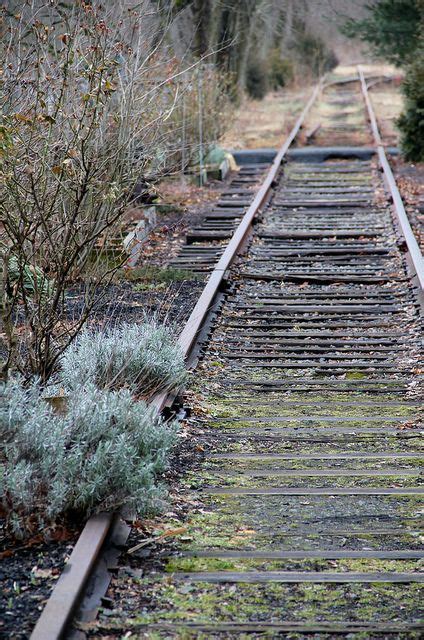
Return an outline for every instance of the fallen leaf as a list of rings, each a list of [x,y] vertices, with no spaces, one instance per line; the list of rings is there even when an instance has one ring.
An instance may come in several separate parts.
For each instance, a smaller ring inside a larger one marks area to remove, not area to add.
[[[49,578],[54,577],[53,571],[51,568],[45,569],[40,568],[36,566],[34,566],[31,571],[32,575],[33,575],[37,578]]]
[[[160,535],[155,537],[148,538],[142,541],[127,551],[128,555],[134,553],[145,546],[153,542],[159,541],[167,537],[171,537],[183,534],[188,530],[184,527],[178,527],[180,528],[170,529],[164,532]]]

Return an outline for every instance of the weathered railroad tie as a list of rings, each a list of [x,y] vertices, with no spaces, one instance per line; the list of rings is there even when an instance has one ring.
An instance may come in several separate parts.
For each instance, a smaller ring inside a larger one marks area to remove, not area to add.
[[[228,241],[232,236],[255,195],[264,173],[270,164],[265,162],[241,167],[238,173],[231,180],[228,186],[224,189],[215,205],[205,214],[204,219],[187,233],[185,241],[177,256],[170,262],[169,266],[177,268],[189,270],[195,273],[202,274],[210,272],[222,254]]]
[[[201,637],[234,637],[243,632],[259,637],[263,634],[363,632],[380,636],[419,632],[422,542],[417,534],[422,523],[418,502],[424,492],[421,479],[420,405],[410,386],[417,376],[419,345],[419,311],[387,205],[376,205],[375,194],[381,179],[369,162],[335,160],[320,164],[290,163],[255,233],[248,251],[229,279],[232,285],[205,349],[201,382],[196,386],[212,415],[202,425],[211,443],[200,468],[190,473],[184,484],[202,500],[201,507],[188,524],[188,539],[168,562],[166,575],[146,577],[146,587],[154,591],[154,605],[138,620],[165,637],[183,637],[184,632]],[[162,605],[162,597],[175,606]]]

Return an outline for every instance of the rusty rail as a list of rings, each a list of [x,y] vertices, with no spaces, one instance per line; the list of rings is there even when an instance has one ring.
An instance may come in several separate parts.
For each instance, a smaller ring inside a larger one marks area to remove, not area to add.
[[[410,256],[411,260],[421,291],[424,291],[424,259],[417,241],[413,232],[398,188],[384,148],[377,121],[368,91],[367,82],[362,69],[359,65],[358,70],[363,95],[368,112],[369,119],[377,150],[378,157],[381,169],[382,169],[386,185],[391,195],[395,214],[406,243]]]
[[[31,635],[31,640],[60,640],[63,636],[102,548],[104,542],[112,528],[116,514],[112,513],[101,513],[88,520],[76,544],[63,572],[46,605]],[[283,159],[299,132],[307,115],[318,96],[324,84],[323,77],[315,88],[309,100],[277,154],[260,188],[211,274],[194,308],[179,337],[178,341],[187,359],[207,316],[225,273],[233,261],[249,233],[254,220],[268,196],[279,171]],[[167,402],[168,394],[162,394],[154,399],[153,403],[160,411]]]

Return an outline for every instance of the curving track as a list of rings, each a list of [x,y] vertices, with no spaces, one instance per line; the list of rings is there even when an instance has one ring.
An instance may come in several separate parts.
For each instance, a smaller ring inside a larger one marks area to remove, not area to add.
[[[326,161],[290,161],[281,172],[280,164],[303,119],[278,154],[262,186],[224,250],[180,339],[188,356],[217,299],[221,306],[209,329],[203,331],[202,375],[196,385],[210,414],[202,424],[205,454],[201,465],[187,476],[186,488],[200,500],[188,522],[189,534],[167,561],[163,572],[147,575],[125,605],[125,615],[101,616],[94,636],[122,637],[129,629],[137,637],[165,638],[308,637],[418,638],[423,629],[419,611],[422,594],[420,518],[422,443],[420,436],[420,353],[422,257],[414,251],[379,140],[375,140],[396,215],[388,202],[374,156],[342,158],[333,152]],[[342,88],[328,86],[321,100],[327,114],[336,106],[337,117],[321,124],[318,143],[368,145],[370,137],[358,82]],[[64,626],[54,631],[55,594],[32,637],[47,640],[61,636]],[[57,592],[66,596],[72,584],[64,578]],[[111,591],[123,593],[126,585],[116,577]],[[68,598],[67,619],[76,602]],[[99,521],[106,532],[108,517]]]

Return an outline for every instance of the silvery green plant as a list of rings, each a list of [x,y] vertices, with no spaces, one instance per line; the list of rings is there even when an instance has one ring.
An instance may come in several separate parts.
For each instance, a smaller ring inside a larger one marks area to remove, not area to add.
[[[143,402],[135,402],[128,390],[110,391],[88,386],[70,394],[67,399],[68,407],[66,413],[58,414],[42,396],[42,389],[37,381],[25,389],[19,379],[13,379],[3,386],[3,400],[0,415],[0,433],[2,440],[1,502],[9,525],[16,535],[23,537],[36,525],[40,527],[51,525],[60,517],[84,518],[98,511],[116,509],[125,504],[141,514],[159,509],[163,498],[163,491],[155,478],[166,469],[170,451],[176,439],[178,426],[175,421],[165,422],[154,409]]]
[[[127,388],[134,394],[147,400],[157,392],[170,390],[181,385],[187,377],[183,354],[171,330],[153,319],[139,324],[124,324],[118,327],[104,330],[84,330],[64,353],[61,363],[60,381],[66,389],[74,390],[81,386],[94,385],[100,388],[118,389]]]

